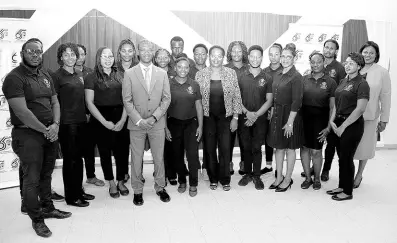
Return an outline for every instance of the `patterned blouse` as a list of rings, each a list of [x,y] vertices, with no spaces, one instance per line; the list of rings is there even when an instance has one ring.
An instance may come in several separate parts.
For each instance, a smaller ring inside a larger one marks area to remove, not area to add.
[[[238,84],[236,72],[232,69],[225,67],[221,67],[220,74],[224,95],[224,100],[226,113],[226,117],[233,115],[234,113],[238,114],[242,114],[242,103],[240,91]],[[202,101],[204,116],[209,116],[210,79],[211,79],[212,69],[211,67],[207,67],[197,72],[196,77],[196,81],[198,82],[202,96]]]

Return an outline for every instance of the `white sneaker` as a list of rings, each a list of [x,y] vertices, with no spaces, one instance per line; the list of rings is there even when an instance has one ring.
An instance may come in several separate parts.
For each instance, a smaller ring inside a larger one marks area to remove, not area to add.
[[[201,175],[203,180],[208,181],[209,181],[209,176],[208,178],[207,170],[206,169],[202,169]]]

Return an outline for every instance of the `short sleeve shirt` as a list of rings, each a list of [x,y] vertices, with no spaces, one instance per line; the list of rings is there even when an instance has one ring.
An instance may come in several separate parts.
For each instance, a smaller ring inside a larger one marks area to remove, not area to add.
[[[56,93],[51,76],[47,72],[42,69],[40,69],[35,73],[23,64],[21,63],[18,67],[14,68],[5,78],[2,89],[6,99],[19,98],[25,98],[27,107],[36,117],[39,121],[45,125],[47,125],[53,122],[52,102],[51,104],[52,96],[56,95]],[[17,117],[10,106],[10,116],[12,125],[17,126],[24,125],[22,121]]]
[[[332,62],[325,67],[325,74],[334,79],[337,85],[339,85],[341,80],[345,78],[346,77],[346,73],[344,68],[342,64],[334,59]]]
[[[59,68],[56,72],[52,74],[55,90],[58,95],[61,111],[61,124],[70,124],[81,123],[86,121],[86,117],[84,88],[84,84],[83,77],[79,74],[75,72],[73,74],[68,72],[63,68]]]
[[[261,71],[255,78],[248,68],[241,76],[240,80],[238,81],[242,99],[242,102],[245,108],[250,111],[255,111],[259,110],[266,101],[266,93],[272,93],[272,85],[273,81],[271,76],[262,71]]]
[[[335,97],[335,90],[337,86],[335,81],[327,75],[323,74],[322,78],[315,79],[312,74],[308,74],[303,77],[303,99],[302,103],[306,106],[323,107],[329,107],[329,100],[331,97]]]
[[[283,70],[283,68],[281,64],[280,64],[278,68],[276,69],[272,69],[270,65],[264,69],[264,72],[270,75],[270,77],[271,75],[274,81],[274,76],[279,72]]]
[[[85,77],[94,70],[92,70],[92,69],[85,66],[83,66],[83,69],[81,71],[77,69],[75,69],[75,72],[79,74],[80,76],[84,78]]]
[[[341,115],[346,115],[346,116],[350,115],[357,106],[357,100],[361,99],[365,99],[369,100],[370,94],[370,89],[368,84],[361,75],[358,75],[349,81],[348,77],[347,77],[341,81],[340,85],[336,88],[335,93],[335,100],[336,114]]]
[[[234,66],[232,62],[230,62],[227,64],[223,66],[233,69],[236,73],[237,77],[237,80],[240,80],[241,76],[245,73],[245,71],[249,69],[249,66],[245,64],[243,64],[243,66],[239,68],[238,67]]]
[[[195,64],[193,67],[192,65],[189,69],[189,73],[188,75],[191,79],[195,80],[196,73],[199,71],[196,67]]]
[[[274,105],[286,105],[291,107],[291,111],[298,112],[301,107],[302,101],[302,93],[303,89],[302,80],[302,76],[296,69],[294,65],[288,72],[284,74],[280,70],[275,76],[273,83],[273,97]]]
[[[186,82],[182,84],[178,83],[175,78],[171,79],[170,82],[171,102],[169,107],[167,111],[169,117],[172,117],[181,120],[185,120],[193,118],[197,116],[196,107],[196,101],[202,98],[200,91],[200,87],[199,87],[198,83],[188,77]]]
[[[84,88],[87,89],[94,90],[94,104],[97,106],[118,106],[123,105],[122,96],[122,83],[117,80],[117,72],[112,72],[110,76],[105,74],[105,77],[103,81],[99,80],[95,72],[92,72],[86,76],[84,84]]]

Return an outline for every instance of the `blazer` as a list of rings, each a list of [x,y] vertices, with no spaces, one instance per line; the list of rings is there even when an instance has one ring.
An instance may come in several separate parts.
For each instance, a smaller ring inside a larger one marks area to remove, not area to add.
[[[224,100],[226,113],[226,117],[233,115],[234,113],[238,114],[242,114],[242,103],[241,96],[236,73],[233,69],[226,67],[221,66],[220,74],[224,96]],[[198,82],[202,96],[202,101],[204,116],[209,116],[209,108],[210,86],[210,82],[212,70],[210,66],[197,72],[196,77],[196,81]]]
[[[380,115],[380,121],[385,122],[389,122],[391,103],[391,81],[389,73],[386,69],[379,65],[375,63],[367,70],[366,76],[366,80],[370,88],[370,98],[363,116],[365,120],[371,120],[378,119]]]
[[[128,130],[143,130],[135,124],[141,119],[146,119],[152,116],[156,117],[157,121],[152,129],[156,130],[165,128],[165,118],[164,116],[170,104],[171,98],[169,82],[167,75],[165,71],[153,65],[152,69],[150,90],[147,90],[146,84],[139,64],[125,71],[122,86],[122,94],[124,106],[128,115]]]

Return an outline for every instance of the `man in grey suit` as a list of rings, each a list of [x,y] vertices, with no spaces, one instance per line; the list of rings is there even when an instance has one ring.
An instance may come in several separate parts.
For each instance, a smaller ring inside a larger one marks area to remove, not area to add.
[[[170,198],[165,189],[165,176],[163,155],[164,151],[165,133],[165,115],[171,100],[170,88],[167,73],[163,70],[153,65],[152,60],[154,53],[154,45],[150,42],[146,40],[142,40],[138,45],[138,50],[141,63],[125,71],[122,89],[123,102],[129,118],[128,123],[128,128],[130,131],[130,137],[132,154],[131,169],[131,184],[134,191],[134,204],[138,206],[143,205],[143,200],[142,195],[144,183],[141,179],[142,175],[142,162],[144,151],[145,141],[148,136],[154,163],[154,176],[155,182],[154,187],[157,194],[163,202],[169,202]]]

